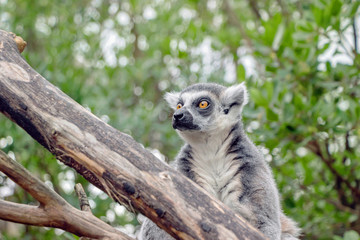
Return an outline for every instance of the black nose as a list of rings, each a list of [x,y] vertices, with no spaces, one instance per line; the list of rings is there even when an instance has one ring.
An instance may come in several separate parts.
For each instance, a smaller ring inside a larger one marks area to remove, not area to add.
[[[174,113],[173,117],[174,117],[175,120],[180,120],[184,118],[184,114],[182,113]]]

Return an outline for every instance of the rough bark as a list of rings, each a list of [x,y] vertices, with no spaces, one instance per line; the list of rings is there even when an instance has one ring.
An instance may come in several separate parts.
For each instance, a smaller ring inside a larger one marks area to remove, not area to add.
[[[79,236],[83,236],[94,239],[109,239],[113,240],[118,239],[131,240],[131,238],[92,215],[91,210],[81,211],[73,207],[69,204],[51,188],[33,176],[23,167],[18,163],[7,156],[4,152],[0,151],[0,170],[40,202],[39,206],[30,206],[30,205],[14,203],[0,199],[0,219],[31,225],[61,228],[67,231],[75,234]]]
[[[145,149],[130,136],[120,132],[103,122],[50,83],[30,67],[21,56],[13,39],[9,33],[0,30],[0,111],[30,134],[36,140],[51,152],[61,161],[73,168],[90,182],[97,186],[118,202],[147,216],[177,239],[264,239],[263,235],[219,201],[210,196],[202,189],[179,173],[160,161]]]

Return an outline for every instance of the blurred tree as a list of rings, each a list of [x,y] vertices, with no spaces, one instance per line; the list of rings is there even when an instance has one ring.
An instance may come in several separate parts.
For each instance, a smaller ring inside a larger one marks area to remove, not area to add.
[[[298,221],[304,230],[304,239],[356,239],[360,230],[360,157],[359,140],[360,108],[359,1],[353,0],[260,0],[218,0],[180,1],[164,0],[148,1],[125,0],[120,2],[107,0],[53,1],[0,0],[0,28],[21,35],[29,44],[23,55],[36,70],[71,97],[110,124],[122,131],[130,134],[157,154],[158,150],[170,159],[175,156],[181,141],[171,127],[169,117],[170,111],[161,98],[165,91],[178,90],[192,83],[210,81],[228,85],[234,82],[246,81],[250,90],[251,102],[244,110],[244,121],[250,136],[262,149],[274,170],[276,179],[283,197],[284,211]],[[68,168],[52,160],[52,156],[4,116],[0,116],[0,148],[7,152],[40,178],[52,186],[76,207],[76,198],[72,191],[75,182],[87,183]],[[133,233],[136,218],[93,187],[88,185],[94,214],[109,222]],[[72,235],[53,230],[21,226],[14,236],[10,230],[2,232],[5,239],[23,238],[72,239]],[[28,203],[34,200],[10,182],[6,177],[0,175],[0,197],[19,202]]]

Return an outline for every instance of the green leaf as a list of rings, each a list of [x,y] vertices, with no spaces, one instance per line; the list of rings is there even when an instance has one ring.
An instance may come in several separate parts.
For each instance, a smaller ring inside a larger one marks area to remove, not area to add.
[[[300,94],[295,94],[294,97],[294,103],[296,107],[298,110],[303,109],[304,105],[302,98]]]
[[[277,114],[269,108],[267,108],[266,111],[266,115],[268,120],[273,121],[278,121],[278,119],[279,119]]]
[[[269,81],[266,81],[264,85],[265,88],[267,93],[267,99],[269,102],[270,103],[272,101],[274,89],[274,85],[273,82]]]
[[[274,50],[278,50],[280,45],[281,44],[285,29],[285,24],[279,24],[279,26],[278,27],[272,43],[272,47]]]
[[[266,99],[260,91],[260,90],[253,88],[251,89],[250,90],[250,95],[252,100],[253,98],[253,100],[257,105],[262,106],[266,106],[268,105],[268,101]]]
[[[246,72],[244,66],[241,64],[240,63],[237,67],[236,71],[237,70],[238,81],[239,80],[245,80],[246,76]]]
[[[293,119],[295,113],[295,109],[294,105],[290,104],[285,104],[285,107],[283,111],[283,121],[285,122],[289,122],[291,123]]]
[[[359,8],[360,5],[360,1],[354,1],[353,4],[350,9],[349,17],[350,17],[354,16],[357,12]]]
[[[345,232],[344,236],[344,240],[359,240],[360,238],[359,234],[355,231],[352,230]]]

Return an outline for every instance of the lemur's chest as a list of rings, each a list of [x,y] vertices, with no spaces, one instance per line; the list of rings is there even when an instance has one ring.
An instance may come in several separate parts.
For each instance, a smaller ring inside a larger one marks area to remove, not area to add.
[[[236,176],[240,165],[239,161],[234,160],[235,155],[227,153],[227,148],[223,146],[209,148],[208,146],[192,152],[192,156],[193,160],[192,162],[195,181],[202,187],[217,198],[224,202],[228,200],[229,195],[233,193],[236,194],[237,190],[241,189],[240,177]]]

